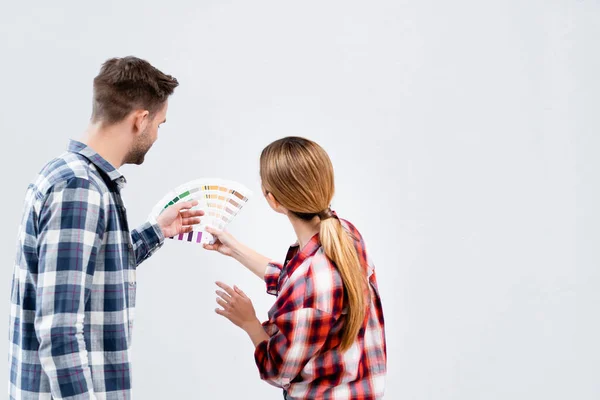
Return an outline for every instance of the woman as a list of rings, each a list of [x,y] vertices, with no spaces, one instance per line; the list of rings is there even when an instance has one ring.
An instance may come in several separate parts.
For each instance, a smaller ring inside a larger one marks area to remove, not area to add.
[[[218,282],[217,312],[247,332],[255,346],[254,356],[262,379],[273,385],[284,389],[284,399],[378,399],[383,396],[387,357],[383,314],[374,270],[361,235],[351,223],[338,217],[329,207],[334,193],[334,176],[332,164],[326,152],[316,143],[300,137],[286,137],[272,143],[263,150],[260,159],[260,172],[263,193],[272,209],[287,216],[297,235],[297,242],[289,248],[285,262],[279,264],[257,253],[239,242],[228,233],[209,229],[218,240],[212,245],[205,245],[206,249],[220,252],[237,260],[266,282],[267,292],[278,297],[268,314],[269,320],[263,324],[258,320],[251,302],[241,289]]]

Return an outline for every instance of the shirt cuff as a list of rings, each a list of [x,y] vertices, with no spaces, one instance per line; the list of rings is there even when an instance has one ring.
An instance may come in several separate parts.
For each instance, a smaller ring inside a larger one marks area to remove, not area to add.
[[[157,242],[159,245],[163,243],[165,239],[164,235],[155,217],[151,216],[150,216],[148,220],[148,224],[153,227],[154,233],[155,233],[158,240],[158,242]]]
[[[282,268],[281,264],[274,262],[269,262],[266,268],[264,278],[266,285],[267,289],[267,293],[273,295],[277,295],[278,293],[279,280]]]
[[[266,379],[265,369],[265,365],[267,360],[268,352],[268,340],[264,340],[257,345],[254,350],[254,355],[255,363],[259,370],[260,375],[262,379]]]
[[[143,258],[145,259],[149,257],[157,250],[163,245],[165,238],[162,230],[154,218],[151,217],[147,222],[140,226],[137,230],[142,240],[146,250],[147,250],[147,254]]]

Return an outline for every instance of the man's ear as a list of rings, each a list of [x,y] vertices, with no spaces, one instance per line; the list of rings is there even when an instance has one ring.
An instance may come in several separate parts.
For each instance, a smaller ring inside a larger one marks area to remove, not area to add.
[[[150,114],[148,110],[144,110],[140,109],[133,112],[133,131],[135,135],[139,135],[145,131],[148,126],[150,122]]]

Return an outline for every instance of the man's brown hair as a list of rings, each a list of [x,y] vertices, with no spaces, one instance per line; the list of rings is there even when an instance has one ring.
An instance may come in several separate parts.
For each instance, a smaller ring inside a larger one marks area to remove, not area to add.
[[[120,122],[133,110],[139,108],[148,110],[152,116],[156,112],[161,109],[165,102],[179,84],[176,78],[165,74],[146,61],[132,56],[120,58],[112,58],[105,61],[93,83],[93,103],[92,122],[101,122],[108,125]]]

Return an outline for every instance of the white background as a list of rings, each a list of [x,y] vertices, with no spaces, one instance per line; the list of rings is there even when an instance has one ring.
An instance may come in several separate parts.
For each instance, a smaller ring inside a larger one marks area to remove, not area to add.
[[[26,186],[46,161],[64,151],[68,138],[79,138],[91,115],[91,82],[105,58],[129,55],[141,56],[180,81],[158,140],[141,167],[126,166],[122,170],[130,182],[124,194],[131,224],[138,225],[167,190],[194,178],[211,177],[238,180],[256,193],[229,229],[241,240],[273,258],[282,259],[294,235],[285,218],[270,211],[260,193],[257,162],[262,147],[285,135],[302,135],[318,141],[329,153],[335,166],[337,191],[333,207],[362,230],[378,271],[387,327],[389,366],[386,399],[524,399],[600,399],[600,306],[599,201],[600,4],[597,0],[545,1],[241,1],[18,1],[5,0],[0,6],[0,113],[3,229],[0,233],[0,294],[8,320],[10,284],[17,228]],[[239,285],[251,296],[262,319],[272,302],[260,281],[232,260],[205,251],[198,245],[170,240],[161,251],[140,267],[137,319],[134,335],[134,391],[136,399],[280,399],[281,391],[260,381],[252,358],[252,344],[241,330],[215,314],[215,279]],[[7,364],[1,363],[0,374],[8,381]]]

